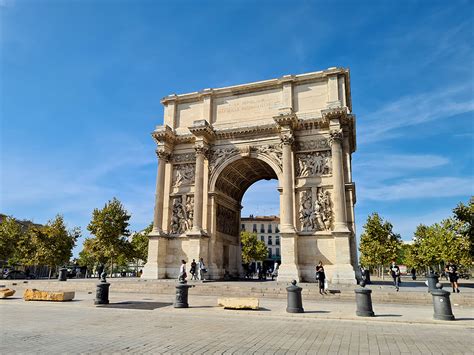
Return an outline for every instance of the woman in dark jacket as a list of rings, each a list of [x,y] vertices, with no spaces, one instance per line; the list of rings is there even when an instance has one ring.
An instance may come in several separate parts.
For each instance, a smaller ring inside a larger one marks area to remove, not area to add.
[[[324,268],[321,260],[318,265],[316,267],[316,278],[319,282],[319,293],[322,294],[327,294],[325,290],[324,291],[325,275]]]

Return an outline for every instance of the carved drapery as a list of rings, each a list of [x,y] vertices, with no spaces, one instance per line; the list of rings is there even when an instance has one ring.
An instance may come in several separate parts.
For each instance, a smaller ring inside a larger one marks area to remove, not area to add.
[[[217,231],[229,235],[234,236],[238,235],[237,212],[218,204],[217,207]]]
[[[331,230],[333,218],[333,214],[331,204],[331,199],[329,191],[323,191],[321,188],[314,202],[310,191],[303,191],[300,195],[300,203],[299,218],[301,226],[301,231],[307,232]]]
[[[325,151],[323,152],[300,153],[296,155],[297,160],[296,171],[296,177],[310,177],[320,175],[332,174],[332,170],[331,151]]]
[[[186,185],[193,184],[195,179],[195,164],[189,163],[185,163],[187,164],[177,164],[173,165],[173,186],[178,187],[182,185]]]

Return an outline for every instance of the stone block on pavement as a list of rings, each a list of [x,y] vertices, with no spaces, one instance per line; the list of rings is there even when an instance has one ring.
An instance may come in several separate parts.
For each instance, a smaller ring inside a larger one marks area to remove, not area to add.
[[[226,309],[259,309],[259,299],[257,298],[239,298],[236,297],[232,298],[219,298],[218,301],[218,305],[223,307]]]
[[[8,288],[3,288],[1,289],[0,290],[0,299],[6,298],[14,295],[16,291]]]
[[[24,293],[23,297],[25,301],[56,301],[60,302],[73,300],[75,293],[74,291],[66,291],[68,292],[60,291],[43,291],[35,289],[26,289]]]

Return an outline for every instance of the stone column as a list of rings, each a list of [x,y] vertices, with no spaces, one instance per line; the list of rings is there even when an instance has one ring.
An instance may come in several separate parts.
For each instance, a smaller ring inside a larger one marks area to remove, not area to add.
[[[158,161],[156,184],[155,205],[153,223],[153,234],[162,234],[163,209],[164,194],[165,176],[165,167],[167,162],[169,158],[169,153],[161,151],[157,151]]]
[[[282,183],[283,193],[282,219],[281,226],[282,232],[295,232],[293,211],[294,203],[294,199],[292,179],[293,173],[292,169],[293,165],[292,158],[292,145],[294,140],[292,135],[289,133],[282,136],[282,168],[283,172]]]
[[[208,147],[203,143],[201,142],[195,146],[196,154],[195,178],[194,201],[194,207],[193,226],[192,231],[196,233],[202,233],[203,199],[203,193],[204,171],[204,161],[205,155],[208,151]]]
[[[342,130],[335,130],[330,133],[330,140],[332,156],[333,193],[334,213],[334,232],[349,232],[347,227],[346,208],[344,174],[344,170],[342,152],[342,138],[343,140]]]
[[[347,220],[345,190],[344,170],[342,146],[343,134],[341,129],[337,129],[330,132],[330,140],[332,156],[333,199],[334,209],[334,228],[332,233],[334,238],[335,256],[335,262],[332,266],[332,276],[330,279],[331,283],[352,284],[356,283],[354,269],[351,263],[350,239],[351,233],[347,226]]]

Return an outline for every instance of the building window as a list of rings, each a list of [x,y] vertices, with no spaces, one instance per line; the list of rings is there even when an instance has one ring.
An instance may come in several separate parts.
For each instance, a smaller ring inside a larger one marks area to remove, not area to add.
[[[265,233],[265,229],[264,224],[261,224],[260,231],[261,233]]]
[[[257,225],[255,224],[253,224],[253,233],[256,233],[257,231]]]
[[[272,249],[270,248],[268,248],[268,258],[272,258]]]
[[[268,245],[272,245],[272,236],[268,236]]]
[[[280,236],[275,236],[275,245],[280,245]]]
[[[276,256],[279,257],[280,255],[280,248],[276,248]]]
[[[265,242],[265,238],[262,234],[261,239],[262,240],[260,241]]]
[[[245,224],[241,224],[241,230],[244,231],[245,231]]]
[[[268,226],[268,233],[272,233],[272,226],[270,223]]]
[[[275,233],[279,233],[279,228],[277,224],[275,228]]]

